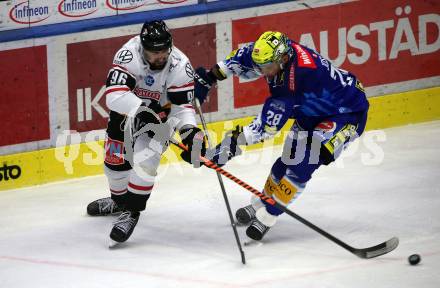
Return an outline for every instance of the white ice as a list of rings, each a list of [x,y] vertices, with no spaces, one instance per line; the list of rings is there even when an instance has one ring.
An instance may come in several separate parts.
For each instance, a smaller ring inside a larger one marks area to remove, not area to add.
[[[246,265],[241,264],[239,255],[215,173],[205,168],[195,170],[187,165],[172,165],[161,168],[161,176],[133,234],[127,243],[118,249],[108,250],[108,237],[114,217],[87,217],[85,211],[88,202],[107,195],[107,184],[104,176],[91,177],[41,186],[0,192],[0,287],[58,288],[63,287],[143,287],[358,287],[440,287],[440,121],[366,133],[358,142],[358,149],[348,150],[342,161],[317,171],[305,191],[290,207],[295,212],[353,246],[365,247],[377,244],[394,236],[400,237],[400,246],[390,254],[367,260],[359,259],[289,216],[283,215],[266,236],[262,244],[244,247],[247,261]],[[227,164],[224,168],[258,189],[263,186],[273,161],[282,151],[278,148],[251,151]],[[233,211],[248,203],[251,194],[231,181],[224,179]],[[406,258],[413,253],[421,254],[422,260],[418,266],[410,266]],[[239,227],[241,242],[247,241],[244,228]],[[382,151],[384,158],[379,162]]]

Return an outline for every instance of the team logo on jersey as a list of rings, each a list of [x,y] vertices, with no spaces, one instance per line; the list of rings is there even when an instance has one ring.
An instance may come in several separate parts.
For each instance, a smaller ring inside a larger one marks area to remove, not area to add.
[[[171,62],[169,66],[169,72],[171,72],[177,67],[178,63],[173,63]]]
[[[161,96],[161,93],[157,91],[151,91],[146,89],[142,89],[142,88],[137,87],[134,89],[134,93],[140,98],[145,99],[153,99],[159,101]]]
[[[117,53],[116,58],[114,61],[115,64],[125,64],[131,62],[133,58],[133,55],[131,51],[127,50],[121,50],[121,51]]]
[[[144,80],[144,81],[147,86],[151,86],[153,85],[155,81],[153,77],[150,75],[149,75],[145,77]]]
[[[194,72],[192,67],[188,62],[185,67],[186,74],[191,78],[194,78]]]

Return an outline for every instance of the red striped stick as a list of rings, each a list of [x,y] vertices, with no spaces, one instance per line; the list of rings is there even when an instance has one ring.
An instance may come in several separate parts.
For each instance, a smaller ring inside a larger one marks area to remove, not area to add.
[[[207,158],[201,156],[200,158],[203,162],[204,165],[211,169],[215,170],[229,179],[233,181],[244,188],[260,198],[261,199],[271,205],[275,205],[276,203],[274,199],[265,195],[245,182],[239,179],[230,173],[224,170],[214,163]],[[177,143],[172,140],[172,143],[183,150],[188,151],[188,149],[185,145],[181,143]]]
[[[399,238],[394,237],[386,241],[374,246],[365,248],[356,248],[351,246],[320,228],[277,202],[272,198],[265,195],[243,181],[239,179],[230,173],[224,170],[205,157],[199,157],[207,167],[215,170],[257,196],[264,201],[273,206],[279,209],[315,231],[358,257],[365,259],[373,258],[393,251],[399,245]],[[174,139],[171,139],[171,143],[183,150],[188,151],[187,147],[181,143],[177,143]]]

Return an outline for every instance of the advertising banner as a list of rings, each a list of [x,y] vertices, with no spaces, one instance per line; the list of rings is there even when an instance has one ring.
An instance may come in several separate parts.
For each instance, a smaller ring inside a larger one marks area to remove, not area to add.
[[[117,11],[118,14],[123,14],[137,12],[162,9],[167,8],[173,8],[187,5],[198,4],[198,0],[139,0],[135,1],[131,0],[132,1],[122,0],[106,0],[106,4],[107,8]]]
[[[123,14],[184,6],[198,3],[197,0],[53,0],[49,1],[45,0],[11,0],[13,1],[0,2],[0,30],[9,30],[50,24],[67,22]]]
[[[262,32],[269,30],[275,30],[284,32],[293,40],[312,48],[331,60],[334,65],[353,72],[363,82],[364,86],[372,86],[436,76],[440,74],[440,66],[438,62],[440,58],[440,5],[435,1],[371,0],[367,1],[358,1],[316,8],[237,20],[232,22],[233,49],[237,48],[244,43],[255,41]],[[234,106],[238,108],[261,104],[268,94],[268,90],[263,79],[250,82],[240,82],[234,78]]]
[[[1,93],[0,102],[0,114],[4,127],[0,141],[0,146],[10,145],[40,140],[45,140],[50,138],[49,123],[47,56],[46,46],[36,46],[32,47],[0,51],[1,66],[0,73],[0,89]]]

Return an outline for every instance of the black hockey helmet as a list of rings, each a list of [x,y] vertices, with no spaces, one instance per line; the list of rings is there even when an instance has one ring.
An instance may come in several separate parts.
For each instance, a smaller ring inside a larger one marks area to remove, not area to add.
[[[172,46],[172,37],[170,32],[164,21],[160,20],[154,20],[150,21],[146,21],[143,25],[140,35],[142,45],[145,50],[154,51],[158,51],[166,49],[170,49]]]

